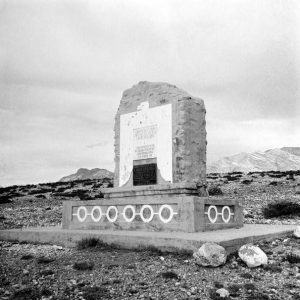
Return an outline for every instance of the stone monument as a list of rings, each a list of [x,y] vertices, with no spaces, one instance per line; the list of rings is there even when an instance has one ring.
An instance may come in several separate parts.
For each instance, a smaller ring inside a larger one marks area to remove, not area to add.
[[[206,112],[203,100],[194,97],[172,85],[165,83],[140,82],[124,92],[115,119],[115,161],[114,188],[106,189],[104,199],[85,201],[65,201],[63,211],[63,228],[76,229],[163,231],[175,231],[194,232],[212,230],[234,227],[241,227],[243,223],[243,215],[241,207],[237,201],[230,199],[208,197],[206,190],[206,141],[205,116]]]

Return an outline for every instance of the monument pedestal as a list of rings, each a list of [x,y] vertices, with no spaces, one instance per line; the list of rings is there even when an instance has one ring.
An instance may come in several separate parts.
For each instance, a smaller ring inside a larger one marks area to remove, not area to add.
[[[82,201],[68,201],[64,203],[63,229],[127,230],[156,231],[171,231],[194,232],[222,229],[235,227],[236,228],[243,227],[243,215],[241,207],[237,201],[225,198],[199,197],[196,186],[192,185],[185,185],[181,184],[163,185],[154,185],[126,188],[114,188],[105,190],[105,199]]]

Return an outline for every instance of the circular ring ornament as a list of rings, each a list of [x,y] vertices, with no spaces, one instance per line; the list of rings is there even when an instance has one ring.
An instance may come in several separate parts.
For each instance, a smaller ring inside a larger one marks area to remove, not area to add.
[[[132,222],[134,219],[136,214],[135,211],[135,207],[131,205],[128,205],[124,207],[123,211],[123,215],[124,219],[128,222]],[[126,215],[126,212],[129,208],[132,212],[132,215],[129,219]]]
[[[222,221],[223,219],[224,223],[228,223],[230,220],[231,216],[231,212],[229,207],[228,206],[224,206],[222,209]],[[225,218],[225,210],[229,211],[228,212],[228,216],[229,217]]]
[[[164,223],[166,223],[170,222],[173,217],[174,213],[174,212],[171,206],[166,204],[165,204],[161,206],[159,210],[159,216],[160,220]],[[167,219],[162,216],[162,212],[164,209],[168,209],[170,213],[169,217]]]
[[[143,205],[140,212],[140,216],[143,221],[143,222],[148,223],[153,219],[154,213],[153,208],[149,205]],[[144,217],[144,211],[145,209],[149,209],[150,211],[150,216],[147,218]]]
[[[208,215],[208,219],[209,219],[211,223],[215,223],[217,221],[218,215],[217,207],[213,205],[211,205],[208,210],[207,215]],[[211,216],[211,210],[214,210],[215,212],[215,216],[213,219]]]
[[[118,216],[118,211],[116,207],[117,206],[109,206],[106,212],[106,216],[109,222],[115,222],[117,220]],[[116,211],[115,212],[115,215],[112,219],[109,215],[109,212],[112,210]]]
[[[77,211],[77,217],[80,222],[84,222],[87,216],[87,208],[83,206],[80,206]],[[80,211],[83,211],[84,212],[84,216],[82,217],[81,218]]]
[[[102,217],[102,210],[100,206],[94,206],[91,212],[91,217],[94,222],[99,222]],[[96,219],[96,217],[94,217],[94,213],[97,209],[99,211],[99,215]]]

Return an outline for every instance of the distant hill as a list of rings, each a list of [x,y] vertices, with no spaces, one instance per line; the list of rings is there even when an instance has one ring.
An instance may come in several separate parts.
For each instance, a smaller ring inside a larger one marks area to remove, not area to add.
[[[207,168],[207,173],[223,173],[239,171],[240,172],[263,171],[279,171],[296,170],[300,170],[300,147],[284,147],[280,149],[273,149],[262,152],[242,153],[226,157],[223,158],[211,164]]]
[[[298,156],[300,156],[300,147],[285,147],[281,148],[281,150],[288,152],[291,154]]]
[[[59,180],[59,181],[64,182],[77,180],[94,179],[113,178],[114,174],[111,172],[105,169],[95,168],[90,170],[85,168],[81,168],[74,174],[72,174],[64,177]]]

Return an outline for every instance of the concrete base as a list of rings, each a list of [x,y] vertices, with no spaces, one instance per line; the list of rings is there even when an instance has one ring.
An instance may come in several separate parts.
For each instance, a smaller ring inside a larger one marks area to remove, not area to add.
[[[63,208],[63,220],[62,224],[64,229],[84,229],[109,230],[170,231],[195,232],[230,228],[238,228],[243,226],[243,215],[242,208],[238,201],[224,197],[215,198],[213,197],[200,197],[196,195],[197,191],[194,186],[183,184],[173,184],[171,185],[159,185],[145,186],[130,188],[125,188],[105,189],[105,199],[82,201],[65,201]]]
[[[100,231],[90,230],[68,230],[57,227],[45,227],[20,229],[0,230],[0,240],[36,243],[44,243],[60,245],[68,247],[74,247],[76,243],[84,238],[93,237],[97,238],[108,244],[112,244],[118,247],[129,249],[133,249],[150,248],[154,247],[160,250],[173,252],[188,251],[194,251],[200,247],[204,242],[215,242],[223,246],[230,253],[235,251],[242,245],[248,243],[254,243],[258,241],[276,238],[291,234],[296,225],[275,225],[253,224],[247,224],[239,229],[226,229],[207,232],[188,233],[178,232],[120,231],[104,230]]]

